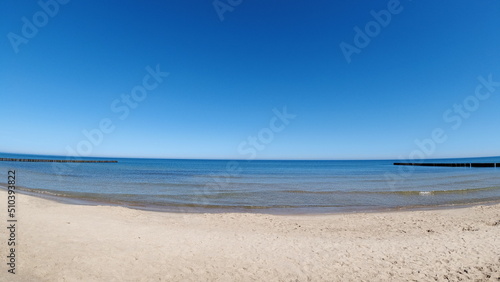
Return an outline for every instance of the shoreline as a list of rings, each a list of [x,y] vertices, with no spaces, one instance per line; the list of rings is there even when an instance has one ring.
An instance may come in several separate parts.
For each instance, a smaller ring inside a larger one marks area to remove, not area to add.
[[[17,193],[52,201],[63,204],[73,205],[122,207],[141,211],[145,211],[165,213],[187,213],[191,214],[218,213],[241,213],[277,215],[323,215],[336,214],[369,213],[396,212],[412,211],[442,210],[468,208],[482,205],[487,206],[500,204],[500,199],[496,200],[438,205],[428,205],[389,207],[328,207],[271,207],[267,208],[229,207],[211,207],[191,206],[187,205],[183,206],[169,205],[134,205],[128,202],[116,202],[101,200],[82,199],[77,197],[53,195],[42,190],[42,192],[32,192],[24,189],[34,190],[33,189],[18,186]],[[7,191],[6,184],[0,182],[0,191]]]
[[[281,207],[265,208],[227,207],[223,208],[217,207],[201,207],[179,206],[157,206],[153,205],[147,206],[132,205],[127,203],[115,203],[103,201],[94,201],[69,197],[62,197],[45,194],[39,194],[23,191],[22,194],[56,202],[62,204],[72,205],[93,206],[121,207],[134,210],[149,212],[187,214],[222,214],[226,213],[247,214],[257,214],[283,216],[304,216],[327,215],[344,214],[367,213],[383,213],[400,212],[427,211],[448,210],[470,208],[478,206],[489,206],[500,205],[500,200],[483,201],[479,202],[439,205],[427,205],[415,206],[393,207],[376,207],[372,208],[354,207]]]
[[[252,281],[256,280],[279,281],[305,281],[386,280],[490,280],[500,279],[500,204],[443,210],[345,213],[309,215],[276,215],[249,213],[169,213],[145,211],[116,206],[89,206],[65,204],[23,194],[16,194],[19,244],[17,252],[18,261],[16,281],[55,281],[59,280],[82,281],[147,281],[151,280],[180,281]],[[6,260],[7,245],[0,246],[0,260]],[[6,211],[0,214],[0,221],[6,223]],[[7,199],[7,192],[0,190],[0,199]],[[7,273],[6,264],[2,261],[0,271]]]

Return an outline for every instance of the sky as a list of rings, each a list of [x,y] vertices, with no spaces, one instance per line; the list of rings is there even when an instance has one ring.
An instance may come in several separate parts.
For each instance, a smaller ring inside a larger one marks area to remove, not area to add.
[[[0,3],[0,152],[73,156],[220,159],[401,159],[500,156],[500,1],[468,1],[393,0],[387,1],[271,1],[267,0],[153,1],[79,1],[58,0],[21,1],[7,0]]]

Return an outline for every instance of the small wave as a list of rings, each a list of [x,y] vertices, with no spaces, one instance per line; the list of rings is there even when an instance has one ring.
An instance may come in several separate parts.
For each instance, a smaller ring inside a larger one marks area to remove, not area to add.
[[[283,190],[279,192],[287,193],[308,194],[387,194],[410,195],[420,195],[424,196],[442,194],[464,194],[469,193],[482,192],[496,190],[500,190],[500,187],[496,186],[494,187],[475,188],[465,189],[458,189],[442,190],[420,191],[413,191],[409,190],[405,191],[365,191],[367,190],[359,191],[319,191],[297,190]]]

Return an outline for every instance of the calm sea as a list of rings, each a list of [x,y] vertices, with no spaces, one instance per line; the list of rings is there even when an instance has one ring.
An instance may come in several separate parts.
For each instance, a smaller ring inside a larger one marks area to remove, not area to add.
[[[500,201],[500,168],[403,167],[393,165],[394,160],[350,161],[272,161],[256,160],[250,161],[131,159],[117,159],[119,163],[44,163],[0,162],[0,183],[6,183],[8,169],[16,169],[18,189],[27,193],[60,199],[66,201],[114,204],[137,208],[167,211],[228,211],[319,212],[436,206],[445,206]],[[490,158],[432,160],[426,162],[500,162],[500,157]],[[0,157],[58,159],[62,157],[6,154],[0,154]]]

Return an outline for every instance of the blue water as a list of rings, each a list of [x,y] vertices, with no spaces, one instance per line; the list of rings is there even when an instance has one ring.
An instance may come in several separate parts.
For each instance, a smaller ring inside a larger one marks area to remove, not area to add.
[[[393,166],[394,160],[359,161],[282,161],[174,160],[144,159],[118,159],[118,163],[46,163],[0,162],[0,183],[6,183],[8,169],[16,169],[18,189],[28,193],[55,197],[61,199],[72,199],[167,211],[196,211],[263,210],[312,211],[373,210],[383,208],[397,208],[429,206],[441,206],[500,201],[500,168],[418,167]],[[427,162],[500,162],[500,157],[490,158],[431,160]],[[0,157],[19,158],[63,159],[65,157],[1,154]]]

